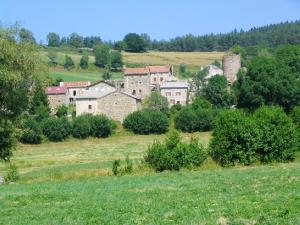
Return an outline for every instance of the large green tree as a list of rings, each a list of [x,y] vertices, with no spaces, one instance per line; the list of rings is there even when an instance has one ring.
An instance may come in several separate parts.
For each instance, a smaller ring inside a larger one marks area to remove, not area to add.
[[[110,67],[113,69],[118,70],[122,69],[123,65],[122,55],[120,51],[111,51],[110,56]]]
[[[19,34],[20,42],[29,43],[36,43],[36,41],[34,37],[32,32],[30,30],[23,28],[21,28]]]
[[[144,52],[146,51],[146,47],[144,39],[139,35],[135,33],[129,33],[124,37],[124,41],[126,44],[126,51],[133,52]]]
[[[283,107],[287,111],[300,104],[300,82],[299,75],[293,71],[293,69],[280,60],[272,57],[255,57],[247,63],[247,72],[240,72],[236,86],[237,105],[241,108],[247,108],[251,110],[255,109],[262,105],[278,105]]]
[[[82,56],[80,60],[80,67],[83,69],[87,69],[89,65],[89,57],[86,51]]]
[[[108,46],[106,45],[99,45],[94,48],[95,61],[95,65],[96,65],[103,68],[108,65],[109,65],[110,59],[110,50]]]
[[[7,39],[3,36],[0,35],[0,112],[0,160],[9,160],[12,154],[12,149],[14,145],[12,121],[28,108],[29,91],[34,82],[34,75],[38,67],[38,59],[34,45],[22,42],[18,43],[11,37]],[[4,33],[7,31],[4,31],[0,33]],[[17,33],[13,36],[16,37]]]
[[[47,36],[48,46],[51,47],[58,47],[60,44],[60,36],[57,34],[53,32],[50,32]]]

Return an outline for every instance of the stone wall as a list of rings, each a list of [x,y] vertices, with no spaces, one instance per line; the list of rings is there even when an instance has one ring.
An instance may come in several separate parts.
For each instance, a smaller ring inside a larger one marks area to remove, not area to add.
[[[140,101],[127,95],[123,93],[117,92],[115,92],[97,100],[97,114],[104,114],[113,119],[122,122],[128,114],[133,112],[139,109],[140,107]]]
[[[124,92],[134,95],[141,98],[144,98],[149,95],[151,91],[150,86],[150,75],[148,74],[144,74],[146,75],[130,75],[124,76]]]
[[[235,54],[231,54],[229,55],[225,55],[223,58],[223,69],[224,75],[230,85],[234,83],[233,82],[237,80],[237,75],[241,66],[241,59],[240,55]]]
[[[66,106],[67,102],[67,95],[63,94],[50,94],[52,95],[48,95],[48,99],[50,108],[52,113],[55,113],[57,108],[61,105],[65,104]]]
[[[161,89],[161,95],[167,97],[169,104],[170,108],[173,105],[178,104],[178,103],[182,105],[186,105],[188,101],[188,89],[182,88],[163,88],[165,89]]]
[[[150,80],[151,84],[156,85],[161,85],[163,82],[172,80],[173,77],[171,73],[151,73],[150,76]]]
[[[97,113],[98,108],[97,105],[97,99],[84,99],[80,98],[76,100],[76,116],[82,115],[83,114],[87,114],[96,115]]]

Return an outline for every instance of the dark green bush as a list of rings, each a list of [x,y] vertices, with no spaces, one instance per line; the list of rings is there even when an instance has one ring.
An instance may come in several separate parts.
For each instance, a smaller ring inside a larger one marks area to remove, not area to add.
[[[64,117],[60,118],[50,117],[43,122],[42,126],[43,134],[51,141],[57,142],[62,141],[67,138],[70,134],[70,124],[68,120]]]
[[[159,134],[167,132],[169,124],[168,117],[163,113],[157,110],[144,110],[142,111],[137,111],[130,114],[126,117],[123,123],[124,128],[131,130],[135,133],[138,134],[150,134],[152,133]]]
[[[81,139],[87,138],[89,135],[90,137],[91,131],[90,116],[86,115],[81,115],[83,116],[79,116],[73,119],[72,124],[72,129],[71,133],[73,137]]]
[[[172,131],[167,137],[164,143],[159,142],[155,142],[149,146],[147,154],[145,157],[145,162],[149,164],[151,167],[160,172],[166,170],[178,170],[184,167],[200,166],[207,157],[206,152],[204,148],[197,139],[191,139],[190,143],[183,143],[181,138],[178,132]]]
[[[20,178],[20,176],[16,165],[14,164],[10,164],[7,174],[4,179],[5,179],[5,182],[15,182],[19,180]]]
[[[95,115],[97,116],[92,116],[89,118],[90,124],[90,132],[91,136],[96,137],[107,137],[111,135],[112,131],[115,127],[116,126],[115,122],[109,119],[104,115]]]
[[[24,118],[20,121],[20,125],[21,133],[19,140],[23,143],[34,144],[40,144],[42,141],[42,131],[40,125],[35,119],[31,117],[26,117],[28,118]]]
[[[258,147],[257,152],[262,162],[274,162],[272,161],[281,162],[292,161],[295,157],[295,153],[297,149],[298,145],[298,135],[296,130],[296,126],[293,124],[292,119],[288,117],[285,113],[282,108],[278,107],[261,107],[254,112],[254,118],[260,131],[261,136],[259,148]]]
[[[14,130],[14,129],[10,121],[0,118],[0,160],[9,161],[9,160],[12,155],[12,150],[15,145]]]
[[[68,107],[65,105],[61,105],[57,108],[56,115],[58,117],[62,117],[67,116],[68,112]]]
[[[295,125],[299,128],[300,128],[300,106],[295,106],[297,107],[294,107],[290,114],[290,116],[292,119]]]
[[[230,166],[239,163],[247,165],[251,164],[257,160],[256,151],[259,146],[260,134],[256,124],[254,120],[243,112],[239,110],[227,110],[222,112],[215,118],[212,138],[210,144],[210,150],[212,158],[223,166]]]

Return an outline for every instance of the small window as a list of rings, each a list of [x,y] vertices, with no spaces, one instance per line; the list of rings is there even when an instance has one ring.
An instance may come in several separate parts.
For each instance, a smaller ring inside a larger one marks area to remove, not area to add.
[[[170,102],[171,104],[175,104],[175,99],[171,99]]]
[[[178,104],[180,104],[180,101],[175,102]]]
[[[88,109],[91,110],[92,109],[92,105],[88,105]]]
[[[136,90],[133,90],[132,93],[132,95],[136,95]]]
[[[73,96],[76,96],[76,90],[73,91]]]
[[[153,80],[155,83],[157,79],[156,78],[155,76],[153,79]]]
[[[181,92],[176,92],[176,96],[181,96]]]
[[[162,78],[161,76],[160,81],[163,81],[163,77]]]
[[[141,85],[142,85],[142,81],[139,81],[138,84]]]
[[[142,89],[139,89],[139,93],[142,93]]]
[[[166,92],[166,96],[171,96],[171,92]]]

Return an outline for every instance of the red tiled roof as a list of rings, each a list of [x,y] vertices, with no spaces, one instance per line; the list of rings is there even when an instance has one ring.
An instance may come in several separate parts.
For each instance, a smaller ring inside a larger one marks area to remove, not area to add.
[[[65,94],[67,91],[66,87],[52,86],[50,87],[46,87],[46,94],[50,95],[51,94]]]
[[[142,75],[147,74],[149,73],[149,69],[147,67],[145,68],[125,68],[124,71],[124,75]]]
[[[90,81],[78,81],[76,82],[60,82],[60,86],[67,87],[67,88],[70,87],[86,87],[92,84],[91,83]]]
[[[169,65],[165,65],[167,66],[148,66],[148,67],[150,71],[150,73],[166,73],[170,72],[171,68],[171,66]]]

